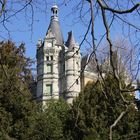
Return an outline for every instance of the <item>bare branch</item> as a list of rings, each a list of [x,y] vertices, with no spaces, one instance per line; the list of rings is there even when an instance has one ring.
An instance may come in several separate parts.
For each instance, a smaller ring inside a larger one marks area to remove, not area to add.
[[[3,12],[4,12],[7,1],[8,0],[2,0],[4,1],[1,0],[0,2],[1,6],[0,13],[0,17],[1,17]]]
[[[127,107],[126,110],[122,112],[121,113],[119,116],[110,127],[110,129],[109,140],[112,140],[112,138],[113,132],[112,134],[113,129],[118,123],[121,119],[126,113],[128,109]]]
[[[140,5],[140,3],[135,4],[132,8],[125,10],[117,10],[110,8],[110,7],[103,4],[102,0],[97,0],[100,6],[101,7],[105,10],[111,11],[111,12],[119,14],[124,14],[131,13],[137,9]]]

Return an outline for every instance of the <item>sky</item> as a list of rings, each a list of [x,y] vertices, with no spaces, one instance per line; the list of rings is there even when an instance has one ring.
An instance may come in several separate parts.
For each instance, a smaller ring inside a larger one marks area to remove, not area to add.
[[[6,28],[9,30],[9,34],[2,24],[0,24],[0,40],[5,40],[9,39],[16,43],[17,45],[21,43],[22,42],[24,42],[26,47],[26,55],[31,58],[34,59],[36,58],[36,46],[38,39],[42,39],[43,40],[47,31],[49,25],[51,14],[51,8],[54,4],[54,1],[50,0],[46,1],[48,2],[47,6],[41,7],[43,6],[39,3],[35,5],[34,4],[34,8],[33,23],[31,27],[32,20],[31,9],[30,7],[26,9],[26,13],[24,12],[20,12],[15,16],[11,17],[5,24]],[[56,1],[55,3],[57,3],[59,7],[59,19],[61,28],[64,38],[65,42],[67,39],[67,33],[72,30],[74,34],[75,40],[80,44],[86,31],[89,21],[90,20],[88,15],[83,18],[83,21],[79,20],[79,11],[77,10],[79,7],[76,8],[75,5],[77,5],[77,2],[72,1],[66,5],[64,3],[63,6],[60,2]],[[99,25],[103,23],[97,19],[97,27],[95,30],[97,38],[103,34],[104,30],[104,28]],[[85,50],[89,48],[86,46],[88,45],[84,44],[81,48],[81,52],[85,54]],[[17,8],[15,9],[20,9],[20,7],[17,3],[17,5],[13,5]],[[88,7],[88,3],[87,2],[85,7]],[[85,8],[83,11],[87,11],[87,8]],[[9,7],[13,7],[10,5],[9,3]]]
[[[47,31],[50,22],[51,14],[51,7],[53,6],[54,2],[50,0],[49,0],[46,8],[44,7],[46,11],[42,11],[38,8],[34,8],[34,14],[32,27],[33,27],[31,32],[30,25],[29,25],[31,22],[31,15],[27,13],[31,13],[30,12],[30,8],[28,12],[27,10],[26,16],[24,12],[19,13],[16,17],[12,17],[10,20],[10,22],[6,22],[6,28],[8,28],[10,35],[11,36],[9,36],[7,31],[1,26],[0,28],[1,34],[4,38],[5,40],[9,39],[13,41],[17,44],[19,44],[22,42],[24,42],[26,47],[26,55],[34,59],[35,59],[36,55],[36,46],[38,39],[42,39],[43,40]],[[64,38],[65,42],[67,38],[67,33],[71,30],[73,31],[75,38],[76,41],[79,42],[82,40],[82,34],[84,34],[84,27],[86,30],[86,25],[85,27],[80,24],[73,23],[74,19],[77,15],[73,14],[75,13],[70,14],[74,4],[66,6],[65,5],[59,6],[59,19],[61,28]],[[82,31],[81,33],[81,29],[82,27]],[[0,38],[2,40],[4,39],[2,38]]]
[[[42,0],[38,0],[40,1],[35,1],[38,3],[33,3],[33,8],[32,6],[28,6],[25,10],[16,14],[16,16],[12,16],[12,12],[18,9],[20,9],[23,4],[14,3],[13,5],[12,1],[8,1],[9,5],[7,5],[7,11],[6,16],[10,16],[12,17],[8,19],[5,23],[5,28],[3,25],[1,21],[0,22],[0,40],[5,40],[9,39],[16,43],[17,47],[20,43],[25,43],[26,51],[26,56],[36,61],[36,46],[38,39],[42,39],[43,40],[47,31],[50,22],[51,14],[51,8],[54,4],[55,3],[58,5],[59,9],[59,19],[61,28],[65,42],[67,39],[67,33],[72,30],[74,34],[75,40],[80,44],[87,29],[89,23],[90,17],[88,13],[88,9],[89,5],[88,2],[85,3],[83,8],[83,12],[85,16],[81,16],[81,20],[79,19],[80,13],[79,11],[80,5],[76,7],[76,6],[80,0],[75,1],[73,0],[69,2],[66,0],[64,1],[68,4],[64,4],[60,3],[63,1],[49,0],[47,0],[47,4],[41,2],[45,2]],[[121,32],[128,34],[127,33],[130,29],[119,21],[118,19],[117,22],[114,23],[111,28],[111,35],[112,39],[114,39],[122,36],[125,38],[128,38],[128,36],[124,36],[125,35]],[[95,41],[97,45],[99,41],[100,41],[100,39],[105,32],[105,28],[104,28],[102,19],[101,18],[101,13],[98,13],[100,14],[96,17],[95,28],[95,36],[96,40]],[[135,23],[135,25],[139,25],[139,21],[138,21],[136,16],[129,17],[125,16],[127,17],[123,17],[123,19],[128,19],[131,23]],[[87,44],[85,43],[84,43],[81,48],[81,52],[82,54],[86,54],[86,52],[90,50]],[[140,40],[140,36],[137,37],[133,36],[132,37],[133,42],[137,43],[136,37],[139,41]],[[109,15],[108,21],[111,22],[111,19],[112,15]],[[91,42],[91,38],[88,34],[88,38]],[[36,71],[36,65],[33,65],[33,67]],[[34,12],[32,14],[32,7]],[[104,45],[105,41],[103,41]],[[139,96],[137,93],[137,97]]]
[[[86,31],[87,27],[89,23],[90,17],[87,11],[88,11],[89,4],[87,1],[84,5],[83,9],[83,13],[86,13],[84,17],[82,15],[81,19],[83,20],[79,20],[80,13],[79,12],[80,5],[76,7],[76,6],[80,0],[76,1],[72,0],[69,2],[66,0],[64,1],[68,4],[63,4],[62,5],[61,0],[47,0],[47,4],[46,6],[44,2],[42,5],[43,0],[40,0],[36,2],[38,3],[33,3],[33,14],[31,11],[32,7],[29,6],[22,12],[17,13],[16,16],[13,16],[5,22],[5,24],[6,28],[5,29],[1,21],[0,24],[0,40],[5,40],[9,39],[16,43],[17,45],[23,42],[25,43],[26,49],[26,56],[31,57],[34,61],[36,58],[36,46],[38,39],[42,39],[43,40],[47,31],[50,22],[51,14],[51,8],[54,4],[55,3],[58,5],[59,9],[59,19],[61,28],[64,38],[65,42],[67,39],[67,33],[72,30],[74,34],[75,40],[80,44]],[[118,20],[114,23],[111,28],[111,35],[112,39],[118,38],[122,36],[123,36],[122,31],[122,30],[127,34],[127,33],[130,29],[128,28]],[[96,18],[95,27],[95,36],[96,40],[95,41],[97,45],[100,40],[100,39],[105,32],[105,29],[102,21],[100,11],[99,14]],[[89,46],[85,43],[81,46],[81,50],[82,54],[85,54],[89,49],[90,51]],[[17,4],[12,4],[9,0],[9,5],[5,8],[15,8],[16,10],[21,8],[21,5]],[[132,23],[136,23],[136,25],[139,25],[139,21],[138,21],[136,16],[128,17],[128,18],[131,22]],[[7,13],[5,13],[11,15],[13,11],[9,9]],[[134,35],[132,38],[133,42],[137,42]],[[108,21],[111,22],[111,19],[112,15],[109,15]],[[91,36],[90,38],[89,34],[87,38],[91,41]],[[10,34],[9,35],[6,29],[7,28],[8,29]],[[140,35],[136,38],[140,40]],[[127,16],[126,15],[123,19],[127,18]],[[104,43],[106,41],[103,41],[103,45]],[[35,68],[35,65],[32,66]],[[127,36],[123,37],[127,38]]]

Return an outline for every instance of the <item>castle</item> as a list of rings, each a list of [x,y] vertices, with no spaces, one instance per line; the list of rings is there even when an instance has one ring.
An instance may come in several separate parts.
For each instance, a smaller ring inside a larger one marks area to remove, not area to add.
[[[72,32],[69,32],[67,41],[65,43],[64,41],[59,22],[58,13],[58,9],[57,5],[55,5],[51,8],[52,14],[50,24],[47,31],[44,41],[39,40],[37,44],[37,52],[36,56],[37,60],[37,97],[41,97],[41,100],[48,100],[52,98],[55,99],[59,99],[59,97],[63,97],[68,103],[72,103],[73,98],[75,98],[79,93],[81,89],[81,78],[80,80],[81,72],[81,58],[79,46],[75,41],[74,37]]]
[[[52,14],[50,24],[47,31],[46,35],[43,41],[39,40],[37,44],[37,52],[36,56],[37,60],[37,85],[36,96],[38,100],[45,101],[51,99],[59,99],[60,97],[64,98],[67,102],[71,104],[74,98],[78,96],[79,93],[86,84],[87,82],[91,81],[95,81],[99,78],[98,77],[95,59],[93,58],[91,62],[90,59],[90,55],[87,55],[81,58],[80,49],[79,45],[76,43],[73,35],[72,31],[68,33],[68,38],[66,42],[64,42],[63,36],[61,30],[59,22],[58,13],[58,7],[59,6],[55,5],[51,7]],[[123,75],[127,75],[126,72],[125,67],[124,69],[123,63],[118,64],[119,59],[117,53],[117,51],[113,51],[113,59],[114,65],[117,69],[119,73],[123,73]],[[105,62],[100,65],[103,73],[105,74],[109,69],[110,72],[110,65],[108,57]]]

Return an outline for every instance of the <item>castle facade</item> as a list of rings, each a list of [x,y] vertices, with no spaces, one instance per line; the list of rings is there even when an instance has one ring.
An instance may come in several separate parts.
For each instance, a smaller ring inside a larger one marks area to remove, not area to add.
[[[63,36],[61,30],[59,22],[58,13],[58,9],[57,5],[55,5],[51,8],[52,14],[49,27],[45,37],[43,41],[39,40],[37,44],[37,52],[36,56],[37,60],[37,97],[44,101],[48,100],[52,98],[54,99],[58,99],[61,97],[65,99],[68,103],[72,103],[73,99],[77,96],[81,90],[81,78],[80,80],[81,72],[81,58],[79,46],[75,41],[72,31],[68,33],[68,38],[66,42],[64,42]]]

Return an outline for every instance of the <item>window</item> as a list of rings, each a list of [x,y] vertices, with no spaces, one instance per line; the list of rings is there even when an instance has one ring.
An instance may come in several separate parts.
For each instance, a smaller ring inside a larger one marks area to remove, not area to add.
[[[63,72],[65,72],[65,64],[63,64]]]
[[[47,84],[46,87],[46,95],[47,95],[51,96],[52,94],[52,84]]]
[[[53,71],[53,67],[52,66],[54,65],[50,64],[47,64],[47,73],[52,73]]]
[[[53,60],[53,56],[51,56],[51,60]]]
[[[48,57],[47,55],[46,60],[49,61],[49,56]]]
[[[77,78],[76,80],[76,84],[78,85],[79,84],[79,80]]]

